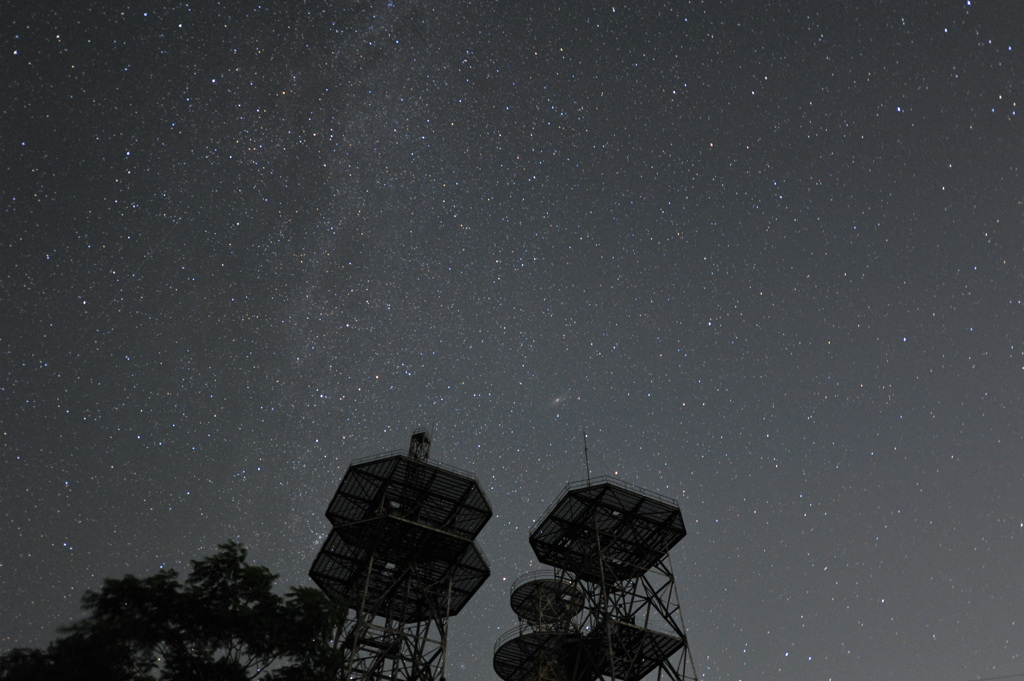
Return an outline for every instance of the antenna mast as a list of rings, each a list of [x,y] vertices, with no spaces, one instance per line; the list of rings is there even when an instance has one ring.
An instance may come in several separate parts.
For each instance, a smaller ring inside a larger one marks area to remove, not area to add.
[[[584,447],[584,451],[586,470],[586,475],[588,483],[589,483],[591,479],[589,461],[589,457],[586,439],[586,435],[585,431],[586,430],[582,431]]]

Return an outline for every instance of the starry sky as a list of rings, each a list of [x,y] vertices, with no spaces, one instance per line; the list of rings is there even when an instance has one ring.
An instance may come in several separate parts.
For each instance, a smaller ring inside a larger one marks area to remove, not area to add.
[[[322,512],[351,460],[405,446],[415,426],[433,430],[432,459],[474,473],[495,511],[479,538],[493,576],[451,625],[447,677],[453,681],[498,681],[491,666],[494,639],[514,624],[507,588],[522,573],[539,567],[527,543],[529,529],[568,482],[585,478],[584,431],[593,475],[612,475],[678,500],[690,534],[671,552],[693,656],[703,680],[975,679],[1024,674],[1024,7],[1018,0],[708,0],[573,3],[393,0],[250,2],[39,1],[7,3],[2,13],[0,134],[0,648],[43,645],[78,615],[81,594],[109,577],[179,568],[236,538],[287,584],[312,585],[306,573],[329,527]]]

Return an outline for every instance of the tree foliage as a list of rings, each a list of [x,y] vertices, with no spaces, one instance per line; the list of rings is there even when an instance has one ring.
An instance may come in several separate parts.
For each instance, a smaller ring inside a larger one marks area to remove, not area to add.
[[[271,681],[339,679],[343,666],[343,653],[338,640],[347,608],[330,600],[317,588],[293,587],[282,597],[272,590],[277,576],[264,567],[248,565],[246,550],[240,543],[230,542],[220,545],[217,554],[192,562],[190,573],[183,582],[175,570],[163,570],[143,580],[130,575],[117,579],[106,579],[99,591],[88,591],[81,601],[87,617],[68,627],[44,650],[14,649],[0,657],[0,681],[201,681],[243,681],[256,678]]]

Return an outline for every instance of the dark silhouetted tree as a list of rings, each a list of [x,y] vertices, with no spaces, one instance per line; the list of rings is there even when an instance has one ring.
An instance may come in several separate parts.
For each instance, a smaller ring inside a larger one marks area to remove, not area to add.
[[[61,635],[44,650],[14,649],[0,657],[0,681],[201,681],[243,681],[260,678],[269,681],[334,681],[340,677],[344,661],[338,638],[347,608],[328,599],[318,588],[292,587],[283,598],[272,590],[277,576],[264,567],[248,565],[246,549],[236,542],[220,544],[218,553],[192,563],[190,575],[181,583],[175,570],[163,570],[145,580],[128,575],[120,579],[106,579],[98,592],[87,591],[82,602],[86,618],[62,630]]]

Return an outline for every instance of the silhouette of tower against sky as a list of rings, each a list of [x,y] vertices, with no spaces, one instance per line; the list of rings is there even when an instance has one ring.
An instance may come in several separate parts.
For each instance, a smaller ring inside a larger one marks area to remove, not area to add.
[[[327,595],[348,604],[350,614],[342,635],[347,657],[344,679],[403,681],[439,681],[443,679],[449,617],[457,615],[490,575],[489,567],[474,540],[493,513],[474,476],[428,461],[430,438],[425,429],[413,432],[408,452],[389,452],[354,462],[344,476],[326,512],[333,528],[310,569],[310,577]]]
[[[569,484],[531,530],[529,541],[539,561],[552,569],[525,574],[514,582],[511,591],[511,606],[519,619],[518,626],[502,635],[495,644],[493,668],[503,681],[637,681],[656,672],[655,678],[676,681],[697,681],[690,653],[669,558],[669,550],[687,534],[677,502],[609,477]]]

